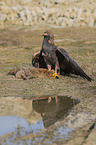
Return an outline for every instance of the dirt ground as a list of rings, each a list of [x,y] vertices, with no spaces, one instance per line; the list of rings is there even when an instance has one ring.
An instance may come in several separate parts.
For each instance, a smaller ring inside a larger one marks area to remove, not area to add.
[[[95,140],[96,128],[95,122],[96,118],[96,28],[56,28],[47,26],[21,27],[10,26],[6,27],[0,27],[0,97],[18,96],[22,97],[23,96],[27,97],[28,96],[52,95],[57,96],[55,95],[71,96],[82,101],[74,107],[71,114],[73,116],[69,116],[70,120],[75,122],[74,125],[68,122],[67,121],[68,118],[65,119],[67,124],[72,127],[72,125],[76,128],[76,122],[78,129],[72,133],[76,135],[73,138],[66,142],[60,141],[64,144],[72,145],[73,144],[83,145],[87,144],[95,145],[96,139]],[[24,80],[18,79],[13,76],[7,74],[10,70],[16,67],[22,68],[23,67],[28,67],[32,66],[31,62],[32,58],[32,55],[36,52],[41,49],[43,39],[42,34],[45,30],[51,30],[55,36],[55,44],[65,49],[69,54],[93,80],[90,82],[80,77],[72,76],[62,76],[58,79],[50,78],[46,79],[42,78],[36,78],[28,80]],[[83,120],[81,127],[79,127],[81,120]],[[54,145],[59,143],[57,142],[53,143]],[[93,124],[95,126],[90,129]],[[87,119],[84,119],[85,115]]]

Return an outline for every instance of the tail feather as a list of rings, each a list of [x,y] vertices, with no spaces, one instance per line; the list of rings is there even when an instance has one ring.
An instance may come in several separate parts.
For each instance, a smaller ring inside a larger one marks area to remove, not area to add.
[[[88,81],[92,81],[92,80],[83,70],[82,77],[87,79]]]
[[[93,81],[92,80],[81,68],[75,61],[71,59],[71,63],[75,65],[72,65],[73,69],[73,73],[77,74],[75,75],[79,75],[83,78],[85,78],[89,81]]]
[[[82,78],[86,78],[88,81],[92,81],[92,80],[82,69],[82,73],[81,71],[80,75]]]

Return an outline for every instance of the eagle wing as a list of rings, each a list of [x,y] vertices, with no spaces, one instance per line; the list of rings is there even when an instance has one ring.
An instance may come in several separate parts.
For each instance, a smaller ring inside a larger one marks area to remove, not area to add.
[[[32,64],[34,67],[41,68],[47,68],[46,64],[42,55],[41,56],[42,51],[39,51],[35,53],[32,58]]]
[[[65,52],[67,51],[62,48],[57,48],[56,51],[56,55],[58,58],[59,63],[60,67],[60,71],[61,75],[63,73],[67,74],[66,73],[68,74],[73,73],[71,74],[79,75],[83,78],[85,78],[89,81],[93,80],[81,69],[81,67],[67,54],[69,53]]]
[[[63,74],[68,74],[73,73],[71,74],[79,75],[84,78],[85,78],[89,81],[93,80],[81,69],[81,68],[68,54],[63,48],[57,48],[56,46],[56,55],[58,59],[60,68],[60,72],[61,74],[65,73]],[[32,62],[33,66],[39,68],[47,68],[46,64],[44,60],[44,59],[41,54],[41,51],[39,51],[33,55]]]

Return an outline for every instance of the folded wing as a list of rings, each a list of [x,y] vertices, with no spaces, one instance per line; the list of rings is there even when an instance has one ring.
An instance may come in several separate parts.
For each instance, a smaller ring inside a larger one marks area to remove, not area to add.
[[[79,75],[83,78],[85,78],[89,81],[93,80],[81,69],[81,68],[68,54],[63,48],[57,48],[56,52],[56,56],[58,57],[60,68],[60,72],[62,73],[66,73],[64,74],[68,73],[67,74],[73,73],[71,74]]]

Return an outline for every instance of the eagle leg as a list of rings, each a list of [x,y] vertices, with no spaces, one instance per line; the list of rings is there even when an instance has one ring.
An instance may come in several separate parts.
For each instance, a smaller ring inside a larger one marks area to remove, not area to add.
[[[47,67],[50,72],[51,69],[51,65],[47,64]]]
[[[60,74],[60,70],[58,60],[55,65],[55,73],[53,75],[54,78],[59,78],[59,75],[57,75]],[[58,74],[57,73],[58,69],[59,70]]]
[[[59,75],[55,73],[53,75],[54,78],[59,78]]]

